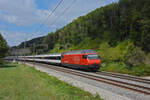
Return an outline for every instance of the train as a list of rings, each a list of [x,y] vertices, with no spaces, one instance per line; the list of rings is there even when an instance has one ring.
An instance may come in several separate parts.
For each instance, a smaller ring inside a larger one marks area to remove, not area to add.
[[[98,71],[101,66],[101,60],[98,54],[93,50],[75,50],[71,51],[62,53],[57,53],[45,55],[41,55],[27,56],[20,56],[6,57],[5,60],[10,60],[14,59],[12,60],[25,61],[32,62],[45,63],[58,65],[70,68],[79,69],[87,70],[92,71]]]

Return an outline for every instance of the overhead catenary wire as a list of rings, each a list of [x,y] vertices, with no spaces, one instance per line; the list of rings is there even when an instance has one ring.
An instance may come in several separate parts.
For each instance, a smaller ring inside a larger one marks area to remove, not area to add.
[[[64,15],[66,11],[70,9],[77,0],[73,0],[69,5],[69,6],[66,7],[61,14],[57,16],[55,20],[49,25],[46,26],[51,26],[55,24],[58,20],[59,19]],[[44,32],[48,33],[49,28],[47,27],[46,31]],[[65,46],[65,48],[66,48],[66,47]]]
[[[56,10],[61,4],[64,0],[60,0],[56,6],[47,17],[43,22],[41,22],[40,26],[36,29],[34,33],[32,33],[30,37],[31,37],[35,34],[40,31],[40,30],[44,25],[47,21],[53,14]]]
[[[42,21],[40,25],[35,31],[35,32],[30,35],[30,39],[35,33],[39,32],[42,27],[47,21],[49,18],[50,17],[51,17],[56,10],[61,4],[64,0],[60,0],[56,6],[52,11],[43,22]],[[26,47],[26,41],[29,39],[27,38],[25,39],[23,40],[25,40],[24,43],[24,50]]]
[[[58,20],[59,19],[64,15],[66,11],[70,9],[77,0],[73,0],[69,6],[65,8],[61,14],[56,17],[56,18],[51,24],[47,24],[47,26],[51,26],[55,24]],[[47,29],[48,31],[48,28]],[[46,32],[46,31],[45,30],[45,32]]]

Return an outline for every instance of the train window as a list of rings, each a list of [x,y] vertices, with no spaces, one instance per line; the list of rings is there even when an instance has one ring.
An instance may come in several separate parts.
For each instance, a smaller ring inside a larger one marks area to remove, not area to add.
[[[62,58],[59,56],[56,56],[52,57],[46,57],[43,59],[47,59],[56,60],[60,60]]]
[[[56,60],[60,60],[61,59],[60,55],[59,57],[56,57]]]
[[[43,59],[55,59],[52,57],[46,57]]]
[[[36,59],[41,59],[43,57],[36,57]]]
[[[99,56],[97,55],[88,55],[88,59],[99,59]]]
[[[83,55],[83,59],[87,59],[87,55]]]

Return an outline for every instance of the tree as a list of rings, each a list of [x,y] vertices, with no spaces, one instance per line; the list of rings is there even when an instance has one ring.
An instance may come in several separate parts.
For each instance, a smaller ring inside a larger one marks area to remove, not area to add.
[[[6,56],[8,53],[9,48],[6,41],[5,40],[0,33],[0,59]]]
[[[124,61],[127,66],[130,67],[142,64],[144,64],[144,60],[145,62],[146,57],[145,53],[140,49],[142,48],[137,47],[133,44],[131,43],[127,48],[127,50],[124,56]]]

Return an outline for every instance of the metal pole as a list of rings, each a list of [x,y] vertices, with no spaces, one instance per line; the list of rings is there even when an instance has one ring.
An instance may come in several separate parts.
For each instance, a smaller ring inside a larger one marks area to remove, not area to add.
[[[36,54],[35,49],[35,44],[33,44],[33,58],[34,56],[33,61],[33,68],[35,65],[35,52]]]
[[[24,45],[24,51],[23,49],[24,57],[24,67],[25,65],[25,54],[26,44],[26,40],[25,38]]]

